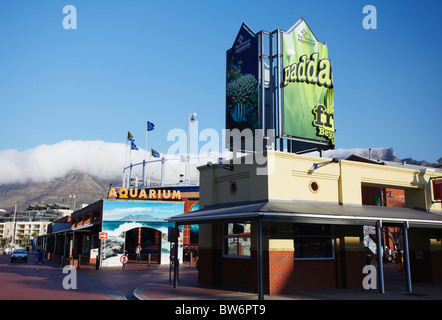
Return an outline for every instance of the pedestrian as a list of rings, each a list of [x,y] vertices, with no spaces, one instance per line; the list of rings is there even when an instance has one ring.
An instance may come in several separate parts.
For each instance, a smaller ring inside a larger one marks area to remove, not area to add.
[[[141,247],[139,244],[136,249],[136,261],[142,262],[141,261],[140,255],[141,251]]]

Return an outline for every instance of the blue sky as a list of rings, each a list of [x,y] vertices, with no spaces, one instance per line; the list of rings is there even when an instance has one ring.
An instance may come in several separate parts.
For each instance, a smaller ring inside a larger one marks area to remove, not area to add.
[[[440,23],[441,1],[395,1],[346,0],[342,1],[157,1],[9,0],[1,0],[0,5],[0,103],[1,116],[0,135],[0,150],[15,149],[22,151],[44,144],[50,145],[65,140],[97,140],[126,143],[127,130],[132,132],[138,145],[144,148],[146,119],[156,124],[155,130],[149,133],[150,147],[164,153],[172,143],[167,141],[167,133],[174,128],[187,129],[187,113],[198,113],[199,129],[212,128],[220,132],[225,126],[225,53],[232,45],[241,24],[245,22],[256,32],[263,30],[289,29],[300,17],[304,18],[319,40],[327,43],[333,68],[335,107],[336,148],[393,147],[398,157],[436,162],[442,155],[440,132],[442,113],[440,93],[442,23]],[[370,4],[377,8],[377,30],[367,30],[362,27],[363,7]],[[62,11],[65,5],[74,5],[77,10],[77,30],[65,30],[61,24],[65,15]]]

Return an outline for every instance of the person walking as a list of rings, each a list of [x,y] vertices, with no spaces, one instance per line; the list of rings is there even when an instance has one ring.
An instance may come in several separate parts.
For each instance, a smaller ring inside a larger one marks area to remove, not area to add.
[[[141,261],[141,256],[140,258],[141,251],[141,247],[139,244],[136,248],[136,261],[142,262]]]

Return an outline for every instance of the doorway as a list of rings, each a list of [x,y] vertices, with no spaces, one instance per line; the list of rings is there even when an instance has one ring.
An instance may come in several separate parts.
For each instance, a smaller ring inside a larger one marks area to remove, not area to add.
[[[147,262],[150,254],[150,262],[161,264],[161,232],[157,229],[146,227],[139,227],[127,231],[125,238],[125,249],[127,252],[130,261],[136,261],[136,249],[139,244],[141,247],[141,251],[140,255],[141,261]]]

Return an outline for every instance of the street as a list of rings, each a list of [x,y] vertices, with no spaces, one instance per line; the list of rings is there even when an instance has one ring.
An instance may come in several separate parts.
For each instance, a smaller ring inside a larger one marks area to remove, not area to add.
[[[79,269],[70,270],[63,273],[63,267],[48,261],[37,265],[37,254],[29,253],[27,263],[18,262],[10,263],[10,255],[0,255],[0,300],[122,300],[133,299],[132,291],[142,284],[159,282],[168,283],[169,275],[169,266],[152,265],[148,270],[146,264],[129,263],[124,270],[120,268],[116,268],[96,271],[94,266],[83,266]],[[64,289],[63,283],[66,277],[74,279],[76,274],[76,289]],[[196,282],[196,268],[187,268],[184,273]]]

